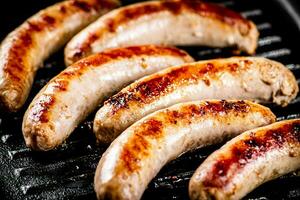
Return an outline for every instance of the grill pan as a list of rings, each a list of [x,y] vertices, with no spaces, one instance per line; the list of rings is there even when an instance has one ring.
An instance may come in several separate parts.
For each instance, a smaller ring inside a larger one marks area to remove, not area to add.
[[[63,51],[61,50],[44,62],[44,68],[38,72],[31,94],[25,106],[20,112],[13,114],[0,113],[0,189],[1,199],[96,199],[93,189],[93,180],[95,169],[102,154],[108,146],[97,146],[92,131],[93,114],[84,122],[80,125],[67,141],[60,148],[47,152],[33,152],[26,148],[21,131],[22,119],[25,109],[38,91],[55,75],[64,68],[63,59]],[[256,55],[273,59],[281,62],[291,69],[300,83],[300,46],[300,3],[295,0],[270,0],[266,1],[252,0],[229,1],[219,0],[212,0],[241,13],[246,17],[254,21],[260,32],[259,46]],[[220,146],[212,146],[188,153],[178,158],[165,166],[149,185],[143,196],[143,199],[188,199],[188,182],[194,171],[209,154]],[[11,31],[27,18],[39,10],[56,2],[55,0],[8,0],[5,4],[1,1],[0,12],[0,23],[1,27],[0,36],[1,40]],[[261,200],[274,199],[300,199],[300,171],[289,174],[270,182],[266,183],[244,198],[250,200],[257,199]],[[233,56],[232,49],[227,49],[196,47],[180,47],[186,50],[197,60]],[[278,116],[278,120],[296,118],[300,117],[300,95],[284,109],[274,105],[269,105],[274,113]],[[129,4],[135,1],[127,0],[123,4]]]

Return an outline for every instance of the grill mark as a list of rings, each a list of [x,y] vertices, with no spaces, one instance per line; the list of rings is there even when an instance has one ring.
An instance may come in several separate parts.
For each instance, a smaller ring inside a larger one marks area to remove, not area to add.
[[[65,80],[67,79],[61,80],[61,79],[59,80],[55,80],[55,81],[51,83],[52,87],[56,89],[56,91],[66,91],[67,89],[68,84],[69,86],[69,81]]]
[[[55,97],[51,95],[42,95],[44,96],[40,96],[38,100],[33,106],[31,110],[32,110],[30,115],[29,115],[32,121],[42,123],[47,123],[49,120],[48,112],[51,107],[55,102]]]
[[[118,27],[131,21],[139,18],[145,16],[164,11],[168,11],[174,14],[174,15],[178,15],[187,10],[199,15],[199,16],[211,18],[219,20],[228,25],[233,26],[237,26],[242,33],[244,35],[248,34],[251,27],[250,22],[244,18],[238,13],[232,11],[224,7],[208,3],[204,3],[199,1],[187,0],[180,1],[169,1],[157,3],[150,3],[139,5],[133,8],[132,7],[121,10],[118,16],[114,16],[110,18],[105,18],[105,23],[107,26],[107,31],[112,33],[116,32],[117,28]],[[91,51],[91,44],[97,40],[102,37],[105,32],[101,30],[88,37],[85,42],[78,46],[74,57],[79,58],[84,55]]]
[[[17,37],[15,37],[12,45],[9,49],[7,58],[7,62],[5,63],[4,72],[8,74],[10,78],[18,82],[23,78],[24,78],[24,76],[22,72],[28,68],[24,63],[25,56],[27,55],[27,50],[29,47],[30,49],[33,44],[33,40],[31,34],[25,30],[21,32],[20,32]]]
[[[182,66],[174,69],[162,75],[153,76],[149,79],[145,81],[139,82],[135,85],[124,92],[120,92],[108,99],[105,103],[107,105],[112,105],[111,111],[111,115],[113,115],[117,112],[123,109],[129,108],[131,104],[135,103],[140,106],[150,103],[161,96],[166,95],[170,93],[180,87],[185,85],[189,85],[196,82],[196,83],[201,80],[206,82],[206,86],[211,84],[207,84],[207,82],[217,77],[220,72],[228,71],[233,74],[238,72],[241,68],[247,68],[252,62],[244,62],[245,66],[241,66],[236,63],[228,63],[223,65],[216,62],[216,64],[211,63],[199,64],[196,63],[188,64]]]
[[[66,14],[67,10],[65,6],[63,5],[61,5],[59,9],[59,10],[62,14]]]
[[[77,76],[81,71],[81,73],[89,67],[102,67],[100,66],[109,62],[118,60],[119,59],[123,59],[137,57],[141,57],[144,55],[145,57],[152,56],[159,56],[168,55],[177,57],[181,57],[187,61],[190,59],[187,53],[183,51],[176,48],[159,46],[149,45],[145,45],[141,46],[134,46],[123,48],[109,50],[104,52],[93,55],[90,56],[75,63],[69,67],[70,70],[70,67],[74,69],[72,72],[68,70],[66,70],[61,74],[70,78],[70,76]]]
[[[245,102],[243,101],[239,101],[231,102],[224,100],[220,100],[222,101],[212,102],[206,101],[204,105],[189,105],[183,108],[182,108],[179,113],[177,110],[169,111],[167,112],[165,116],[168,122],[168,123],[175,124],[179,121],[177,120],[183,120],[187,122],[187,123],[191,123],[191,118],[194,117],[200,117],[209,114],[216,115],[220,115],[220,113],[226,113],[232,112],[236,113],[236,115],[240,114],[247,113],[250,111],[251,106]]]
[[[131,46],[131,47],[115,49],[94,55],[90,56],[86,59],[79,61],[74,64],[73,65],[81,67],[90,65],[95,66],[107,63],[107,62],[122,58],[130,58],[144,55],[147,56],[153,56],[157,55],[159,56],[166,55],[170,55],[180,57],[186,57],[186,61],[188,58],[188,54],[178,49],[169,47],[162,47],[150,45],[145,45],[143,46]]]
[[[116,61],[118,59],[128,58],[140,56],[168,55],[181,56],[189,56],[184,52],[180,50],[175,48],[165,47],[160,47],[149,45],[145,45],[147,46],[142,46],[123,48],[111,50],[91,56],[76,63],[70,66],[62,72],[57,76],[56,76],[54,80],[51,80],[48,86],[49,87],[55,88],[55,94],[58,94],[60,92],[66,92],[70,83],[73,79],[77,79],[84,74],[84,72],[93,67],[100,67],[104,64],[112,61]],[[119,98],[117,103],[112,102],[115,106],[122,105],[123,98]],[[51,105],[46,104],[48,110]],[[127,97],[124,99],[131,98],[132,97]]]
[[[140,168],[139,162],[144,158],[150,155],[151,144],[148,140],[159,140],[164,137],[164,132],[163,127],[165,127],[169,124],[175,124],[179,121],[190,124],[191,122],[192,116],[202,117],[201,116],[209,114],[218,115],[223,112],[225,113],[234,112],[238,114],[248,113],[250,109],[250,105],[243,101],[230,102],[223,100],[222,101],[210,102],[205,102],[205,104],[194,105],[196,104],[187,105],[179,110],[169,110],[163,113],[163,120],[158,120],[154,118],[149,119],[141,124],[139,128],[135,130],[131,138],[125,145],[121,154],[120,158],[121,161],[117,168],[117,173],[123,173],[125,169],[128,174],[132,173],[136,171]]]
[[[71,6],[72,6],[83,11],[83,12],[87,12],[87,13],[92,11],[93,10],[97,11],[101,9],[110,9],[115,8],[118,3],[110,0],[96,0],[92,1],[80,0],[75,0],[70,2]]]
[[[35,35],[45,29],[54,28],[57,24],[55,18],[48,15],[44,15],[38,20],[34,20],[36,19],[29,20],[23,25],[22,29],[19,33],[14,36],[12,45],[8,52],[7,63],[5,64],[4,71],[8,74],[10,78],[18,82],[23,79],[27,79],[23,72],[30,70],[30,66],[26,65],[25,62],[27,55],[31,52],[29,51],[35,44]]]
[[[234,175],[238,173],[237,171],[241,170],[249,163],[264,155],[271,150],[276,149],[283,148],[284,145],[291,144],[300,144],[300,121],[296,121],[296,122],[288,124],[281,125],[280,127],[269,130],[265,132],[261,131],[256,133],[252,133],[248,138],[238,142],[230,149],[230,153],[225,155],[218,161],[214,165],[206,178],[203,183],[204,186],[209,187],[214,187],[221,188],[226,186],[234,177]],[[233,175],[230,171],[234,171]]]
[[[68,14],[66,9],[72,10],[72,6],[76,9],[84,10],[87,12],[93,9],[99,10],[101,6],[104,8],[112,8],[116,4],[109,1],[93,1],[88,3],[84,1],[77,0],[61,3],[58,7],[58,13],[54,13],[52,17],[45,12],[40,15],[28,20],[22,25],[21,29],[17,35],[13,36],[13,43],[9,51],[7,59],[7,63],[5,65],[4,70],[9,76],[13,80],[18,82],[26,78],[24,75],[23,71],[28,71],[30,67],[25,64],[25,59],[33,45],[35,45],[35,35],[45,30],[49,29],[53,29],[63,22],[62,18],[63,20]]]
[[[72,4],[75,8],[76,7],[81,10],[85,12],[89,12],[96,7],[92,6],[94,5],[90,5],[87,1],[73,1]]]
[[[148,150],[151,145],[151,143],[147,140],[155,138],[160,138],[163,133],[162,130],[163,125],[162,122],[155,119],[151,119],[146,122],[142,124],[140,128],[136,130],[131,139],[130,138],[131,142],[125,144],[120,156],[120,162],[117,167],[116,170],[116,174],[124,173],[126,171],[127,174],[130,174],[136,171],[142,167],[138,164],[143,157],[147,157],[149,154]]]

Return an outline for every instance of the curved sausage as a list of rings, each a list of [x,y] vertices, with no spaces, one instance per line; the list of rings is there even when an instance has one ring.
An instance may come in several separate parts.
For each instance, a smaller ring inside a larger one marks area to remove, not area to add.
[[[253,55],[257,46],[258,34],[257,28],[251,21],[247,20],[237,13],[220,6],[200,1],[190,0],[172,0],[168,1],[152,1],[134,4],[113,11],[102,17],[75,36],[67,45],[65,49],[65,62],[68,64],[75,62],[81,58],[96,52],[100,52],[108,48],[118,47],[131,45],[150,44],[179,45],[202,45],[214,47],[221,47],[236,46],[241,50]]]
[[[248,193],[263,183],[271,180],[300,168],[300,119],[296,119],[279,122],[260,128],[248,131],[240,135],[233,139],[209,156],[200,166],[192,177],[189,184],[189,195],[192,200],[219,199],[240,199]]]
[[[298,89],[298,85],[292,73],[280,63],[263,58],[253,57],[234,57],[232,58],[211,60],[185,64],[181,66],[172,67],[141,79],[128,86],[112,97],[107,100],[97,113],[94,122],[94,132],[98,140],[103,143],[109,143],[124,130],[136,121],[150,113],[177,103],[189,101],[214,98],[219,99],[249,99],[261,102],[273,102],[285,106],[297,95]]]
[[[212,144],[218,143],[234,136],[246,130],[272,123],[276,120],[274,114],[266,107],[247,101],[227,100],[210,100],[208,101],[201,101],[178,104],[168,108],[156,112],[142,119],[127,129],[114,141],[103,155],[98,165],[95,176],[94,183],[98,199],[102,199],[135,200],[140,199],[144,191],[148,184],[165,164],[182,154],[191,150]]]
[[[69,0],[58,3],[43,10],[34,15],[13,31],[3,40],[0,46],[0,105],[4,110],[12,112],[19,110],[26,100],[30,91],[33,81],[36,72],[46,58],[61,47],[76,33],[101,15],[118,6],[118,0]]]
[[[185,52],[175,48],[150,45],[144,46],[135,46],[110,50],[90,56],[81,60],[67,68],[51,80],[37,95],[30,105],[24,116],[23,125],[23,133],[26,143],[26,145],[36,150],[49,150],[59,145],[66,139],[79,123],[99,105],[106,98],[122,88],[125,85],[143,76],[173,65],[180,64],[194,60]]]

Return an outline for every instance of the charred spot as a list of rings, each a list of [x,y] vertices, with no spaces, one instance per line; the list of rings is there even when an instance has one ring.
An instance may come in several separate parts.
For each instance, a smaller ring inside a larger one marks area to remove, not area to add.
[[[205,84],[205,85],[210,86],[210,80],[206,78],[204,78],[202,79]]]
[[[11,66],[12,67],[5,68],[4,71],[5,73],[9,74],[10,78],[18,82],[22,81],[21,80],[21,78],[19,76],[18,72]]]
[[[116,6],[120,3],[109,0],[97,0],[97,2],[96,6],[100,7],[101,5],[101,8],[106,8],[111,9],[116,7]]]
[[[92,50],[91,49],[91,44],[96,41],[99,37],[100,36],[96,33],[91,33],[86,40],[82,45],[76,47],[76,51],[74,52],[73,57],[76,59],[74,60],[78,60],[84,57],[89,54]]]
[[[260,146],[260,145],[257,140],[256,141],[254,137],[253,139],[246,140],[245,139],[244,144],[252,148],[255,148]]]
[[[172,124],[177,124],[177,121],[182,119],[185,118],[186,118],[187,114],[183,112],[175,110],[170,110],[172,111],[167,111],[166,115],[165,116],[168,121]]]
[[[181,11],[182,7],[182,3],[172,2],[170,1],[166,1],[162,3],[162,7],[163,7],[171,12],[175,14],[179,14]]]
[[[73,57],[76,59],[74,60],[78,60],[83,57],[84,57],[84,53],[85,55],[84,51],[89,51],[87,49],[89,48],[79,48],[81,49],[77,49],[75,53],[74,52]]]
[[[125,18],[130,19],[135,19],[141,16],[150,14],[161,11],[163,9],[159,6],[161,5],[155,5],[147,4],[149,5],[145,5],[135,8],[131,8],[124,10],[123,15]]]
[[[50,108],[55,102],[55,98],[52,96],[41,96],[40,99],[32,108],[33,112],[32,110],[31,118],[36,122],[47,123],[49,120],[47,115],[48,111]]]
[[[129,107],[128,102],[133,100],[136,101],[140,101],[140,98],[139,98],[130,92],[126,93],[123,93],[121,92],[117,94],[108,99],[104,104],[109,104],[113,106],[111,115],[112,114],[116,113],[117,111],[121,109],[125,109]]]
[[[216,173],[220,176],[224,176],[226,175],[225,172],[229,169],[226,169],[230,166],[225,164],[227,163],[221,162],[218,163],[214,166],[215,168]]]
[[[92,8],[91,4],[90,6],[88,2],[82,1],[73,1],[72,3],[74,4],[72,5],[80,9],[81,10],[83,10],[85,12],[89,12]]]
[[[42,17],[44,22],[45,22],[49,25],[54,25],[56,21],[55,18],[48,15],[46,15]]]
[[[239,113],[245,113],[249,111],[250,107],[249,105],[242,100],[241,101],[233,102],[229,102],[225,100],[222,100],[221,102],[223,107],[225,111],[229,111],[232,110]]]
[[[181,113],[175,110],[174,110],[170,112],[170,116],[171,114],[173,118],[180,118],[182,116]]]
[[[206,65],[199,70],[199,74],[202,75],[209,73],[216,72],[217,69],[215,67],[212,63],[206,63],[208,64],[204,64]]]
[[[116,29],[115,25],[116,25],[114,21],[114,19],[108,18],[106,21],[106,22],[108,29],[109,32],[114,32]]]
[[[237,63],[231,63],[227,65],[229,66],[227,67],[231,70],[229,71],[236,72],[238,70],[239,66]]]
[[[204,110],[205,109],[208,112],[213,114],[217,114],[221,112],[225,112],[225,110],[221,103],[217,102],[212,102],[206,101],[205,106]]]
[[[19,48],[23,48],[25,49],[30,46],[31,46],[33,42],[32,37],[29,32],[23,32],[21,35],[19,41],[20,39],[20,43]]]
[[[143,82],[136,87],[136,91],[138,91],[143,98],[144,99],[146,99],[150,97],[154,97],[158,96],[165,91],[170,84],[171,84],[171,80],[167,77],[159,77],[155,78],[150,80],[151,81]]]
[[[62,75],[60,76],[71,77],[76,75],[76,72],[73,70],[66,70],[68,71],[64,71],[60,74]]]
[[[243,61],[246,66],[248,66],[252,64],[253,64],[253,62],[249,60],[245,60]]]
[[[270,136],[273,140],[274,138],[274,140],[278,145],[282,145],[285,141],[284,137],[282,136],[280,132],[274,132],[270,134]]]
[[[241,159],[247,160],[248,161],[255,157],[257,155],[258,155],[259,152],[257,152],[257,148],[248,148],[244,150],[243,154],[240,155]],[[260,147],[262,146],[257,146]]]
[[[59,91],[66,91],[67,90],[68,82],[67,81],[59,80],[57,81],[55,81],[52,86],[57,89],[57,93]]]
[[[32,22],[29,21],[27,22],[29,26],[29,30],[32,31],[38,32],[42,30],[41,26],[39,24]]]
[[[142,82],[136,86],[135,91],[139,92],[143,99],[147,100],[147,98],[155,97],[160,95],[167,91],[169,85],[170,85],[177,80],[176,79],[180,78],[180,76],[186,74],[184,73],[188,71],[188,68],[186,67],[181,67],[171,71],[164,76],[159,76],[148,81],[144,82]],[[189,77],[185,78],[187,79],[191,78]]]
[[[16,62],[11,64],[11,68],[10,69],[11,71],[10,72],[14,71],[16,73],[21,73],[23,70],[23,63],[21,62],[17,62],[19,61]]]
[[[97,40],[99,37],[96,33],[91,33],[89,36],[89,43],[91,43]]]
[[[148,120],[142,125],[143,133],[144,136],[148,136],[155,137],[160,136],[162,129],[163,125],[162,122],[155,119],[152,119]]]
[[[57,20],[53,17],[45,14],[41,16],[41,19],[37,20],[35,20],[27,21],[28,27],[26,31],[27,32],[31,34],[34,32],[39,32],[46,28],[53,27],[55,25],[56,21]]]
[[[189,105],[189,108],[191,112],[191,113],[193,116],[196,115],[202,116],[206,114],[206,109],[202,107],[200,107],[200,108],[195,105],[191,105],[190,107]]]
[[[59,9],[62,14],[65,14],[67,11],[65,6],[63,4]]]

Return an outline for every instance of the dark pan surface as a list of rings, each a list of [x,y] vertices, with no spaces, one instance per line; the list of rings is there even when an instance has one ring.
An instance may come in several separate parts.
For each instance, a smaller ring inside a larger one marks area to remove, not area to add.
[[[21,124],[24,110],[37,92],[52,77],[64,68],[62,50],[45,61],[43,69],[39,71],[30,96],[23,110],[15,114],[0,113],[0,199],[96,199],[93,190],[93,182],[94,172],[100,157],[107,147],[95,145],[95,139],[91,130],[93,115],[81,125],[77,129],[63,146],[56,150],[44,153],[32,152],[25,147],[21,131]],[[277,60],[287,65],[294,73],[300,82],[300,22],[297,9],[300,5],[298,1],[278,0],[245,0],[235,1],[213,0],[239,12],[256,23],[261,33],[257,55]],[[150,184],[142,199],[188,199],[187,192],[187,186],[189,179],[194,171],[199,165],[217,146],[201,149],[184,155],[168,164]],[[0,10],[0,39],[31,15],[43,8],[56,2],[55,0],[6,0],[5,4],[1,1]],[[248,195],[245,199],[300,199],[300,172],[295,172],[265,184]],[[197,59],[204,59],[222,57],[227,57],[233,55],[231,50],[205,48],[201,47],[183,47]],[[280,120],[300,117],[300,97],[298,96],[287,108],[281,108],[271,105],[272,109]],[[131,0],[126,3],[135,2]]]

